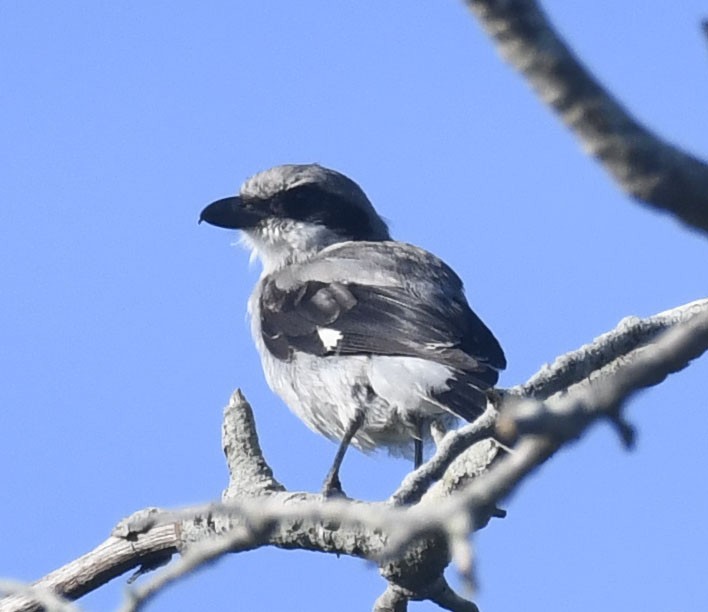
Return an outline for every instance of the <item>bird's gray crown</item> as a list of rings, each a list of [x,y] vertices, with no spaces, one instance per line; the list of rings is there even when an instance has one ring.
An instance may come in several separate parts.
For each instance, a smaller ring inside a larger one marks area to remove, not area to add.
[[[256,174],[245,180],[240,189],[240,195],[245,198],[268,199],[294,188],[306,185],[318,185],[324,190],[350,200],[356,200],[372,207],[363,191],[356,183],[344,175],[334,170],[315,164],[284,164],[267,169]]]
[[[390,238],[387,226],[375,210],[365,193],[353,180],[334,170],[315,164],[288,164],[274,167],[256,174],[245,181],[239,192],[243,201],[259,208],[267,208],[270,217],[285,218],[322,225],[350,239],[367,240],[385,240]]]

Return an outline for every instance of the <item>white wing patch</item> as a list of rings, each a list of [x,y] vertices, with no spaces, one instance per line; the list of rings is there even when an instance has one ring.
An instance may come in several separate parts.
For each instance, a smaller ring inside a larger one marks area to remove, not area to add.
[[[426,348],[433,351],[440,350],[453,347],[455,343],[451,342],[429,342],[424,344]]]
[[[317,327],[317,333],[325,349],[329,351],[335,350],[339,342],[342,338],[343,334],[341,331],[334,329],[322,327]]]

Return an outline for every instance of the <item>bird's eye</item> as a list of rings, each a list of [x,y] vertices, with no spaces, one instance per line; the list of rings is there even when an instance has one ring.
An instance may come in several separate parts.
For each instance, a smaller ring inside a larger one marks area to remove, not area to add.
[[[274,212],[291,219],[303,221],[317,222],[321,218],[323,199],[323,193],[313,193],[306,185],[288,190],[279,196],[273,204]]]
[[[242,198],[241,203],[241,207],[246,210],[254,210],[263,208],[263,204],[262,201],[254,198]]]

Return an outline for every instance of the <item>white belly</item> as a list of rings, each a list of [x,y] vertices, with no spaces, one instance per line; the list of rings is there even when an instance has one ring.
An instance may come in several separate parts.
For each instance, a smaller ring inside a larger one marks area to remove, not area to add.
[[[252,332],[259,351],[266,380],[271,388],[301,420],[313,430],[333,440],[341,440],[350,423],[355,419],[359,411],[363,411],[364,421],[351,443],[361,450],[369,451],[382,446],[397,454],[410,455],[413,437],[419,435],[421,423],[427,437],[427,426],[432,420],[442,421],[447,427],[457,420],[430,396],[430,390],[446,390],[445,381],[451,376],[448,368],[440,364],[413,357],[367,356],[335,356],[321,357],[299,352],[289,361],[280,360],[272,356],[265,346],[261,334],[257,306],[253,297],[249,302]]]

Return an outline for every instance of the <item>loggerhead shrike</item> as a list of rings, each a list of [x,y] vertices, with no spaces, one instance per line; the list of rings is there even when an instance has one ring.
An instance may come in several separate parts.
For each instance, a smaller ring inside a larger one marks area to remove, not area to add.
[[[252,333],[268,384],[311,429],[341,443],[324,483],[323,494],[341,493],[338,471],[349,443],[366,452],[382,445],[397,454],[413,455],[416,468],[422,463],[423,442],[432,436],[437,440],[459,417],[472,422],[486,407],[486,390],[493,386],[507,363],[497,339],[467,304],[461,280],[449,266],[430,253],[413,245],[391,240],[387,226],[360,187],[341,173],[315,164],[277,166],[245,180],[238,196],[218,200],[203,209],[199,220],[221,227],[241,230],[245,242],[262,262],[263,271],[248,302]]]

